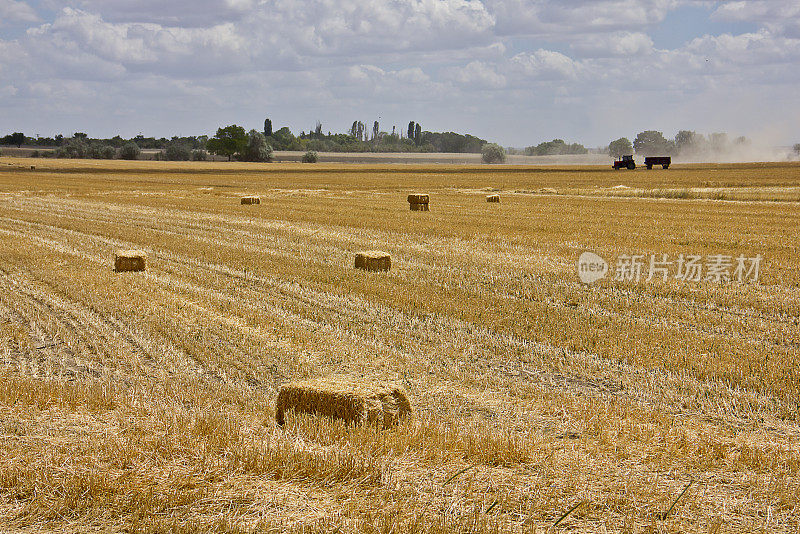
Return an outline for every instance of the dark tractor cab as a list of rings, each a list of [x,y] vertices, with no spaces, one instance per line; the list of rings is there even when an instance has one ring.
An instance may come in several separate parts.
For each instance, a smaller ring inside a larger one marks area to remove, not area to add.
[[[623,155],[621,159],[614,162],[613,167],[615,169],[626,168],[633,171],[636,167],[633,157],[633,155]]]

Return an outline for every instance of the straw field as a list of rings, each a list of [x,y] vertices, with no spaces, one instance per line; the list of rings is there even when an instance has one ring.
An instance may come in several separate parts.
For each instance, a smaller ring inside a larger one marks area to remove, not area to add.
[[[560,532],[798,532],[800,524],[800,164],[700,165],[628,172],[598,167],[527,168],[500,166],[189,163],[40,160],[32,171],[24,159],[0,158],[0,532]],[[333,375],[397,382],[407,393],[414,413],[388,428],[288,412],[283,427],[275,423],[275,404],[281,385]],[[603,280],[583,286],[576,275],[577,257],[590,250],[612,263],[621,255],[763,256],[758,283]],[[352,268],[355,253],[381,249],[392,256],[391,272],[373,272]],[[134,249],[147,254],[146,272],[114,272],[114,251]],[[407,194],[427,191],[435,208],[428,212],[410,211]],[[240,205],[244,196],[260,196],[261,205]],[[488,194],[502,195],[502,204],[486,203]]]

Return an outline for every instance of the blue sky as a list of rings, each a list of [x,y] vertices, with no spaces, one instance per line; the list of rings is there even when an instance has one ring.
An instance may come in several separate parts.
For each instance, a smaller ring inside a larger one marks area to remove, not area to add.
[[[653,128],[671,137],[680,129],[745,135],[766,145],[800,143],[800,2],[779,0],[717,1],[685,0],[297,0],[290,2],[275,0],[98,0],[50,1],[0,0],[0,134],[15,131],[49,136],[84,131],[92,136],[213,134],[217,127],[233,123],[259,130],[265,117],[296,132],[312,128],[319,119],[326,131],[345,131],[355,119],[370,124],[379,117],[382,130],[402,129],[413,119],[429,130],[466,132],[510,146],[526,146],[555,138],[597,146]]]

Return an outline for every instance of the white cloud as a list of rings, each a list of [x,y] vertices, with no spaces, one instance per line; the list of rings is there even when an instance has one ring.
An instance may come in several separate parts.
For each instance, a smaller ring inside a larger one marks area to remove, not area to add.
[[[459,84],[471,87],[497,89],[505,87],[507,83],[506,77],[498,73],[495,67],[481,61],[472,61],[462,67],[451,67],[445,70],[445,77]]]
[[[531,52],[520,53],[511,58],[510,63],[511,68],[520,73],[526,78],[542,80],[567,80],[576,78],[582,66],[569,57],[558,52],[541,49]]]
[[[577,38],[569,47],[581,57],[621,57],[648,54],[653,51],[654,43],[646,33],[621,31],[604,34],[588,34]]]
[[[548,0],[486,0],[486,3],[497,18],[497,33],[501,35],[536,35],[565,40],[587,33],[616,31],[622,29],[654,24],[663,21],[669,10],[684,2],[677,0],[568,0],[564,1]]]
[[[18,89],[13,85],[0,85],[0,97],[13,97],[18,93]]]
[[[30,23],[40,21],[39,17],[34,9],[24,1],[10,0],[0,0],[0,27],[9,26],[15,23]]]
[[[790,38],[800,38],[800,4],[795,0],[751,0],[747,1],[738,1],[723,3],[712,13],[712,20],[747,22],[755,23],[764,27],[776,34],[781,34]]]
[[[794,63],[800,61],[800,40],[777,36],[766,30],[762,30],[757,33],[748,33],[735,36],[728,34],[713,36],[708,35],[695,39],[686,46],[687,50],[698,55],[703,55],[730,65],[744,65],[757,66],[784,63]]]

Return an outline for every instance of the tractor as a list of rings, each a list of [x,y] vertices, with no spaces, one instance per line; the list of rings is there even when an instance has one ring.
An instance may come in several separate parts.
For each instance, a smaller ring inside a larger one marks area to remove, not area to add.
[[[633,171],[636,167],[633,157],[633,155],[623,155],[620,160],[615,160],[613,166],[614,169],[617,170],[621,168],[626,168]]]

